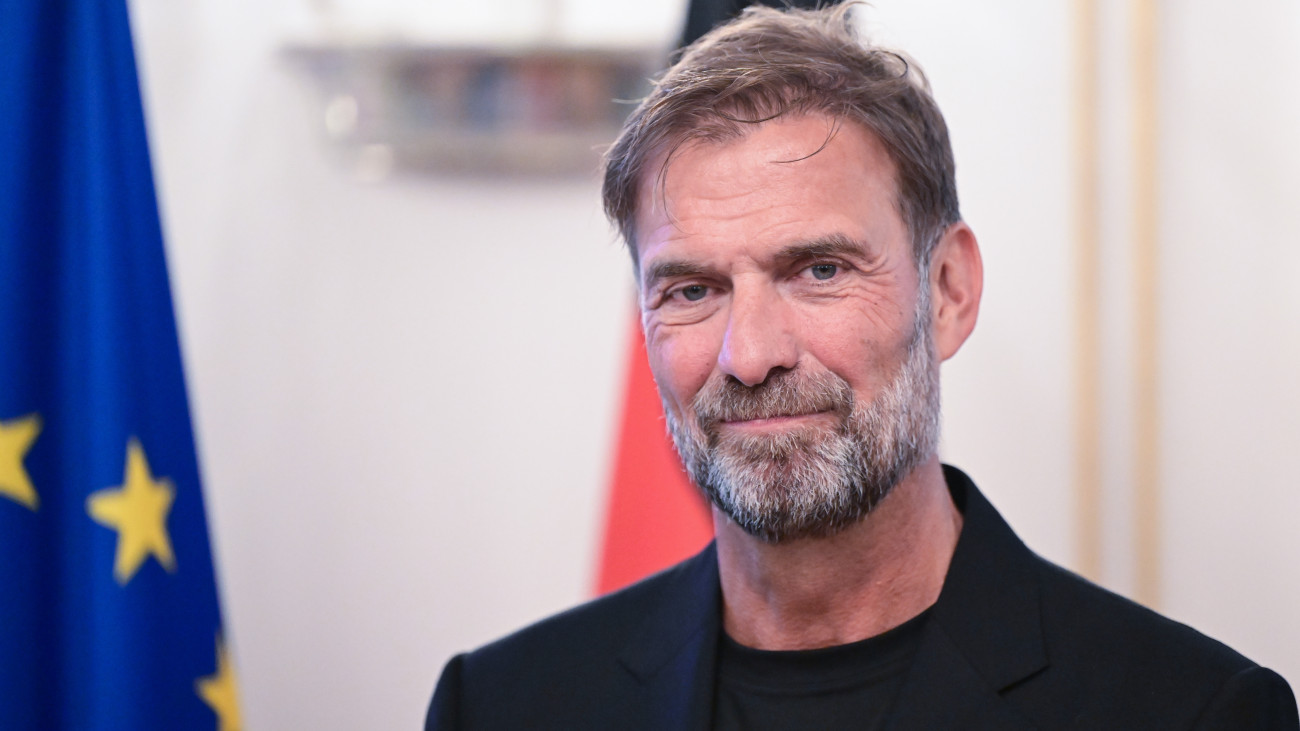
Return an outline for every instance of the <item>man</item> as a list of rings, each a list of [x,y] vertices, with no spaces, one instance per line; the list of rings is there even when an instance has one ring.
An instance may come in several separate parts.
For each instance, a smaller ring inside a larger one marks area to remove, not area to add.
[[[448,663],[434,696],[426,728],[678,729],[829,728],[958,729],[1081,728],[1298,728],[1295,701],[1285,681],[1215,641],[1087,583],[1027,551],[966,475],[938,463],[938,363],[957,352],[975,325],[983,283],[976,237],[959,215],[947,129],[917,69],[896,54],[859,45],[844,8],[811,12],[755,8],[691,46],[629,120],[606,160],[605,206],[627,240],[637,273],[648,351],[675,444],[692,477],[713,503],[716,541],[700,555],[633,587],[553,618]]]

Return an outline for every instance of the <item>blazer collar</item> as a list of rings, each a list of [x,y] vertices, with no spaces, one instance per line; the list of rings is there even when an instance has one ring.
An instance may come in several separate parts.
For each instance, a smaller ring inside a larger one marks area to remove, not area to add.
[[[926,624],[913,665],[895,703],[889,727],[900,729],[925,728],[1017,729],[1033,726],[1000,698],[999,692],[1044,669],[1048,663],[1042,633],[1039,592],[1032,555],[965,473],[945,465],[944,472],[954,502],[964,515],[963,527],[942,590]],[[722,614],[716,548],[712,543],[701,553],[664,573],[662,599],[647,608],[647,613],[618,658],[647,691],[645,728],[708,729],[711,722],[715,663]]]
[[[647,614],[619,655],[619,660],[646,690],[641,727],[649,729],[673,728],[707,730],[711,726],[715,663],[721,620],[720,584],[715,545],[711,542],[700,554],[666,571],[662,577],[665,582],[658,603],[647,607]]]
[[[1038,672],[1048,665],[1041,621],[1040,598],[1033,556],[964,472],[945,465],[945,476],[954,501],[964,516],[963,527],[939,598],[934,605],[909,675],[895,703],[890,726],[897,728],[927,728],[946,727],[1002,729],[1033,728],[1031,724],[1001,699],[1000,692]]]

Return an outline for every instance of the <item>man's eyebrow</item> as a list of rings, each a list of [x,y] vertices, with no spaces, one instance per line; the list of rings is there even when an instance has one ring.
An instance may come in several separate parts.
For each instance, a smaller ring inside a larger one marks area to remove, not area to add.
[[[657,261],[645,270],[644,284],[648,288],[652,287],[659,282],[668,279],[697,276],[707,273],[708,269],[697,264],[678,260]]]
[[[795,261],[803,259],[830,256],[870,257],[870,249],[865,243],[855,240],[844,234],[833,234],[804,242],[792,244],[781,249],[774,258],[781,261]]]

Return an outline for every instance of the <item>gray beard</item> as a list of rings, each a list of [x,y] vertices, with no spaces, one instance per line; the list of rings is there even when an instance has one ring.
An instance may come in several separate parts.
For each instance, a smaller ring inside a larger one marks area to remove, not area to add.
[[[747,533],[768,543],[832,535],[866,517],[904,478],[936,452],[940,428],[940,397],[928,302],[919,302],[906,358],[893,379],[868,403],[857,403],[847,381],[828,371],[811,372],[798,368],[771,373],[763,383],[750,388],[727,376],[712,377],[693,400],[696,423],[683,423],[665,403],[667,423],[675,445],[693,481],[715,505]],[[830,411],[838,420],[833,426],[813,425],[772,434],[726,434],[720,428],[721,422]]]

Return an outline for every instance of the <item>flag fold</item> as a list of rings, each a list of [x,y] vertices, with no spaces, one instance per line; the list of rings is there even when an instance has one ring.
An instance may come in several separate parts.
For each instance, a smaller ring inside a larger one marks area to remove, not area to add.
[[[0,4],[0,350],[0,729],[236,729],[240,722],[221,620],[125,0],[11,0]]]

